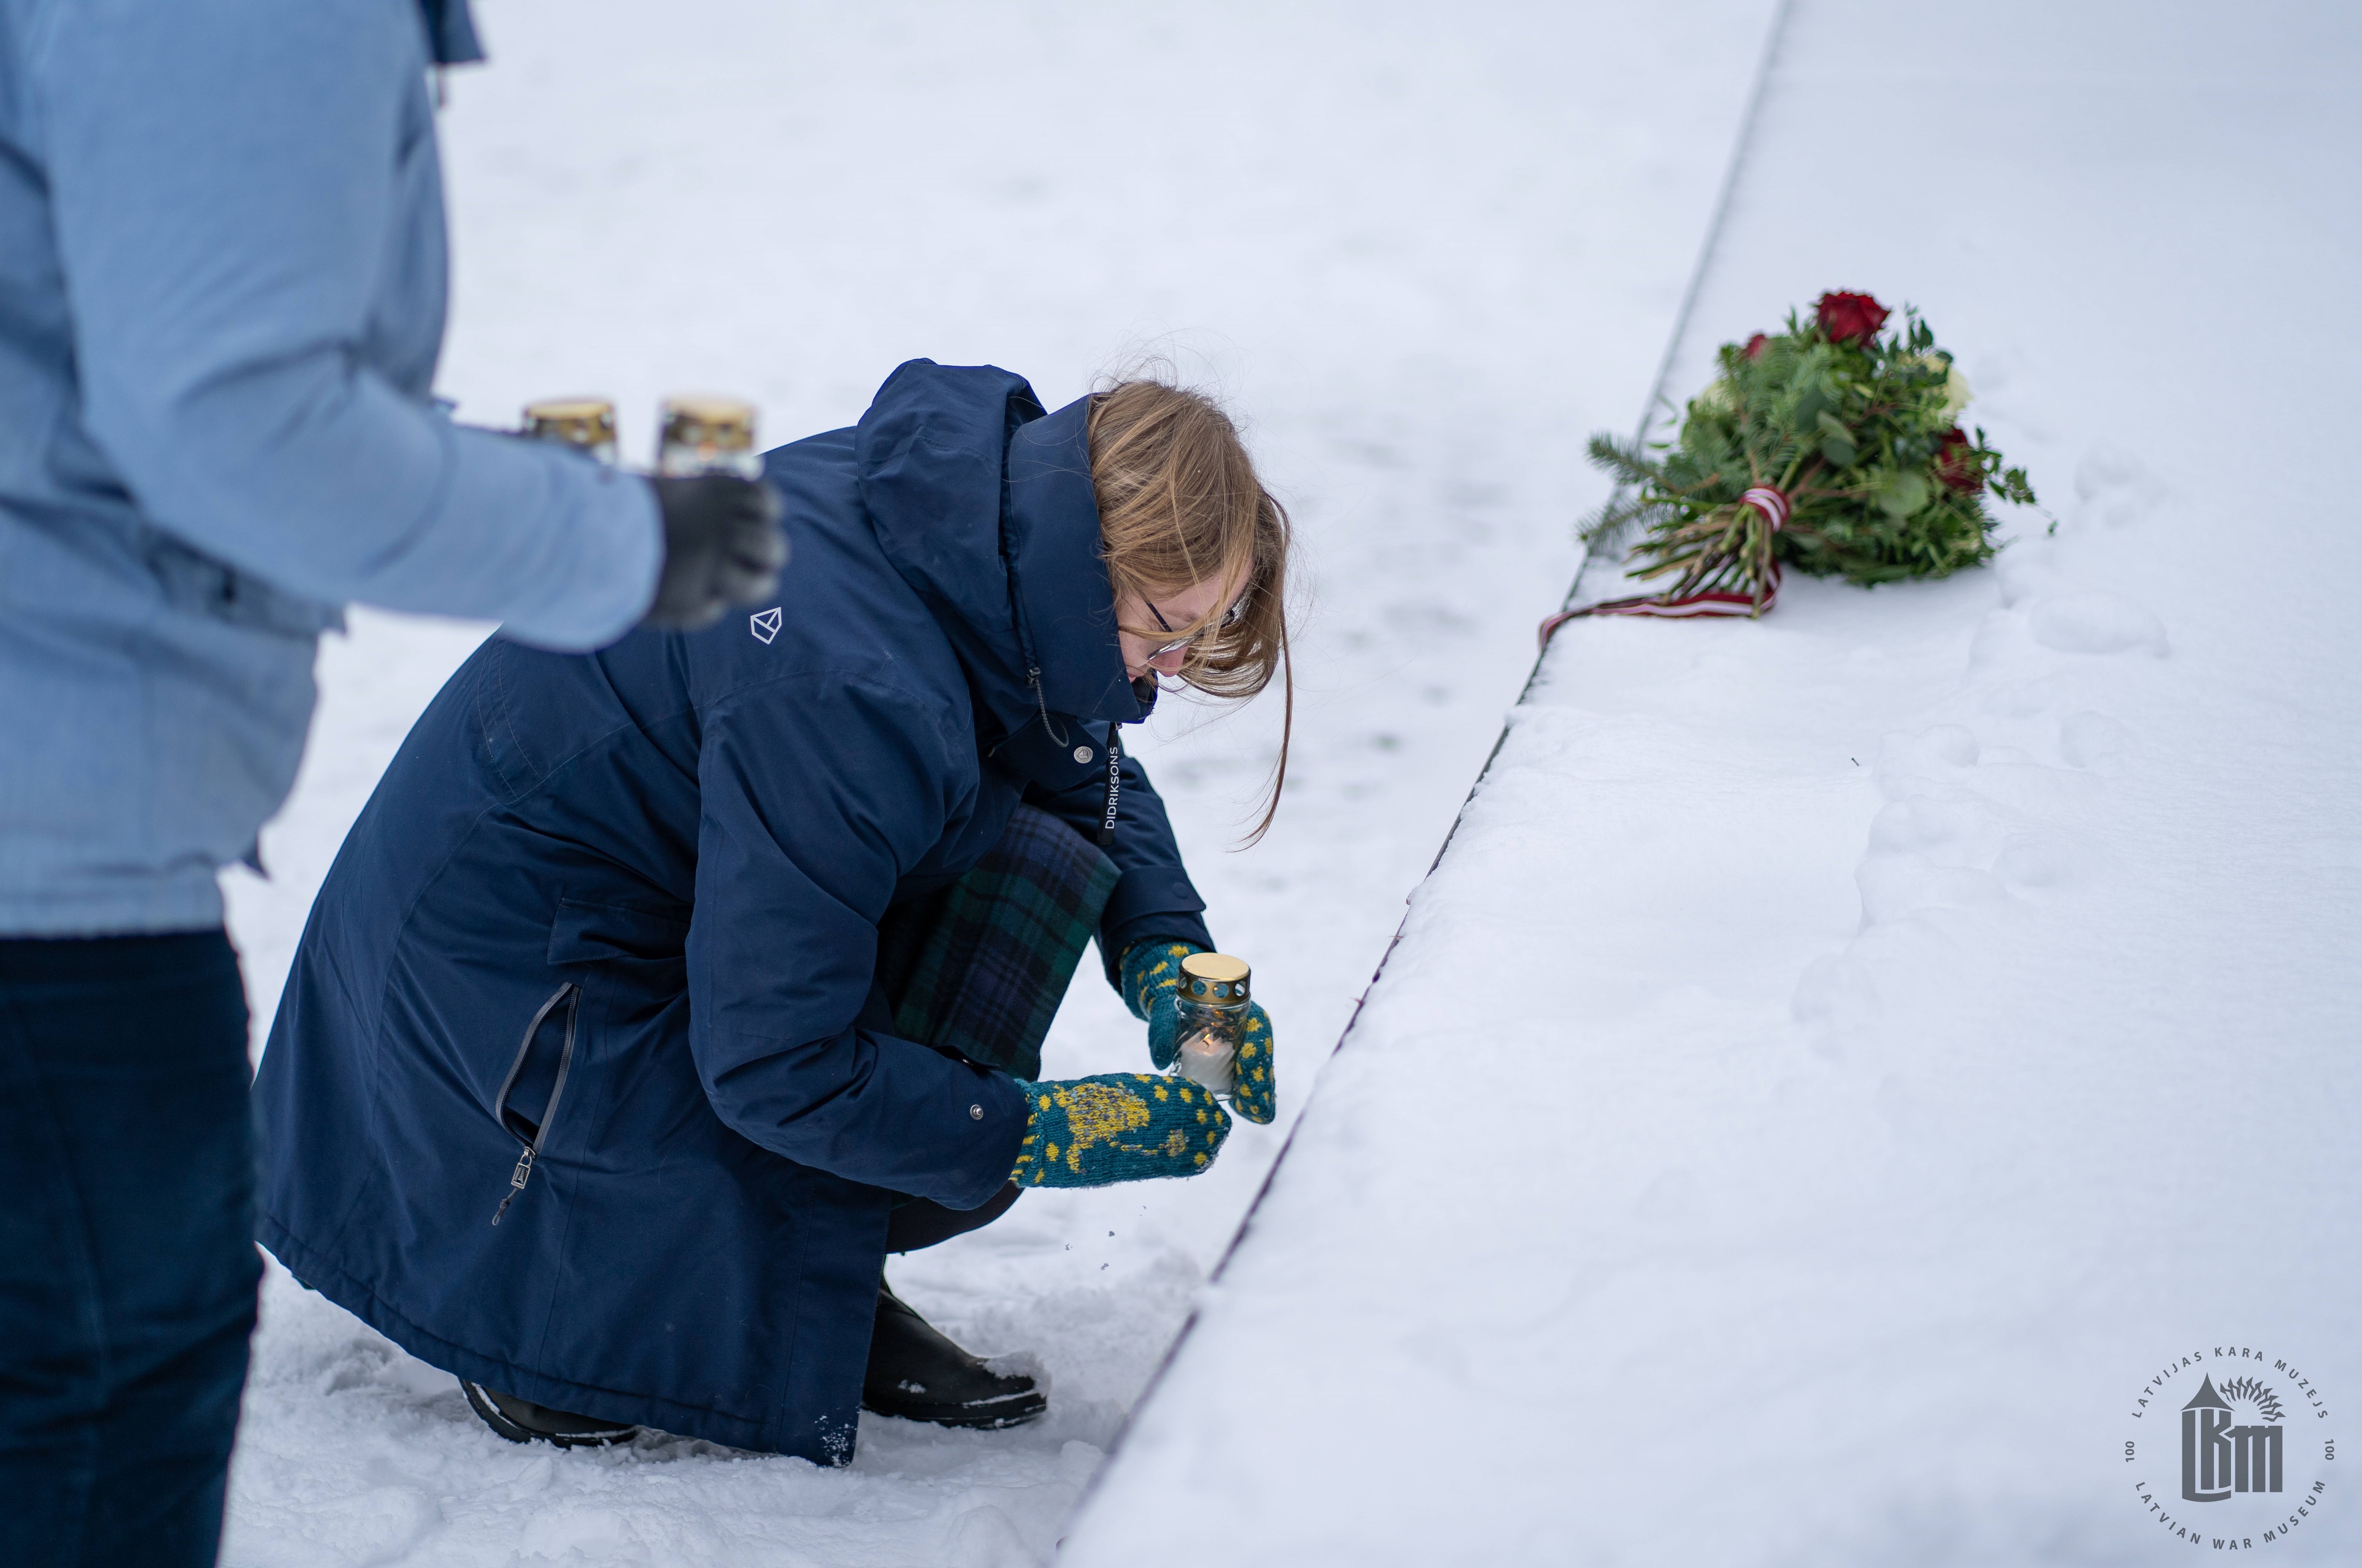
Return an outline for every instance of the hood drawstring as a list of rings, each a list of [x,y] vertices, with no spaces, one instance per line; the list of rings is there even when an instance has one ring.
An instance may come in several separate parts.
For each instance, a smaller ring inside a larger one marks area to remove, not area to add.
[[[1051,719],[1042,684],[1040,668],[1036,666],[1029,666],[1027,671],[1028,682],[1036,694],[1037,703],[1046,732],[1055,744],[1062,747],[1068,745],[1067,737],[1059,731]]]

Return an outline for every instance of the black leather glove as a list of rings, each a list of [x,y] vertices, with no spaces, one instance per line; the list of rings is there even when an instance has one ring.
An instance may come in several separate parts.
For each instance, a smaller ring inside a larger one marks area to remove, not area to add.
[[[645,624],[662,629],[693,631],[712,625],[733,606],[760,603],[773,596],[790,551],[781,526],[785,505],[769,483],[718,474],[650,479],[660,506],[665,534],[666,554],[657,590]]]

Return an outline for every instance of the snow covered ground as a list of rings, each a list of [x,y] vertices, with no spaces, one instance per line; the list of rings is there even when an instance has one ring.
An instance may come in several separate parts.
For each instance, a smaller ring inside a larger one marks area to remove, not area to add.
[[[1054,406],[1157,354],[1231,397],[1303,529],[1309,558],[1295,763],[1280,823],[1259,849],[1230,855],[1277,743],[1275,701],[1229,718],[1173,711],[1143,750],[1174,811],[1224,945],[1250,955],[1279,1032],[1284,1128],[1341,1030],[1525,678],[1534,622],[1556,606],[1578,559],[1568,523],[1603,493],[1579,450],[1589,430],[1628,426],[1673,324],[1766,32],[1771,0],[1432,7],[1404,4],[996,5],[479,0],[493,65],[452,75],[444,127],[456,237],[456,309],[443,385],[469,419],[504,423],[527,397],[598,390],[622,400],[628,455],[643,457],[659,395],[712,389],[755,396],[778,439],[851,422],[891,366],[911,355],[1019,369]],[[895,1265],[903,1293],[977,1350],[1038,1352],[1056,1380],[1052,1418],[1020,1432],[973,1435],[872,1419],[847,1473],[653,1440],[623,1453],[557,1454],[502,1444],[468,1415],[452,1385],[273,1270],[235,1470],[225,1561],[240,1568],[533,1563],[995,1564],[1042,1561],[1264,1176],[1282,1133],[1244,1128],[1203,1179],[1097,1193],[1035,1193],[992,1229]],[[270,881],[234,874],[229,891],[261,1038],[314,888],[409,722],[485,629],[359,613],[321,653],[322,704],[296,794],[263,837]],[[1074,1074],[1137,1064],[1142,1031],[1100,986],[1082,984],[1052,1034],[1051,1070]]]
[[[1064,1563],[2136,1564],[2243,1549],[2291,1563],[2362,1562],[2362,1493],[2349,1417],[2361,1395],[2362,1014],[2362,531],[2349,490],[2362,269],[2362,13],[2340,5],[1926,4],[1794,0],[1729,215],[1672,368],[1677,400],[1701,385],[1712,349],[1836,287],[1920,305],[1980,393],[1971,414],[2033,477],[2056,521],[2021,513],[1996,569],[1873,593],[1794,579],[1763,623],[1577,622],[1562,632],[1229,1265],[1072,1529]],[[2282,1492],[2185,1502],[2177,1415],[2200,1384],[2257,1378],[2284,1410]]]

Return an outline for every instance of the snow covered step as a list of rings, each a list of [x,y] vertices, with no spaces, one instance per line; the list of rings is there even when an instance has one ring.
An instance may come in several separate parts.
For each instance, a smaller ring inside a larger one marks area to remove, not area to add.
[[[2362,188],[2362,17],[2332,6],[1917,6],[1794,0],[1721,238],[1672,358],[1672,395],[1694,390],[1713,349],[1834,287],[1920,305],[1981,393],[1970,414],[2030,469],[2058,523],[2025,514],[1995,569],[1873,593],[1796,579],[1764,623],[1578,623],[1562,632],[1226,1267],[1067,1537],[1064,1564],[1577,1562],[1667,1564],[2137,1562],[2243,1545],[2319,1564],[2362,1557],[2362,1487],[2326,1456],[2362,1390],[2354,1304],[2362,1278],[2362,832],[2361,532],[2342,471],[2362,343],[2362,217],[2337,193]],[[2181,1407],[2246,1377],[2235,1416],[2281,1447],[2282,1490],[2183,1499]]]

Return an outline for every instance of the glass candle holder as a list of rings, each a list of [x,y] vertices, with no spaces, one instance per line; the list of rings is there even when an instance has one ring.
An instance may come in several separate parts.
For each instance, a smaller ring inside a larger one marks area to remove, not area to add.
[[[657,472],[668,478],[722,472],[750,480],[761,478],[762,458],[755,445],[756,412],[751,403],[715,397],[679,397],[667,399],[662,406]]]
[[[608,400],[594,398],[544,399],[526,404],[523,412],[522,433],[531,438],[553,441],[574,448],[610,467],[618,463],[614,403]]]
[[[1198,1084],[1225,1102],[1234,1094],[1236,1054],[1252,1000],[1250,965],[1236,956],[1216,953],[1198,953],[1182,959],[1182,980],[1174,1000],[1180,1021],[1180,1037],[1171,1072]]]

